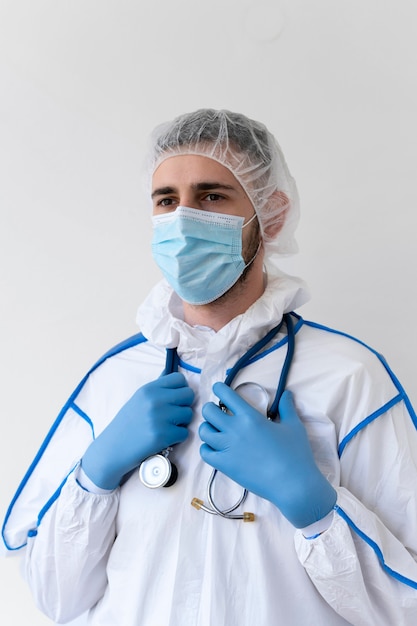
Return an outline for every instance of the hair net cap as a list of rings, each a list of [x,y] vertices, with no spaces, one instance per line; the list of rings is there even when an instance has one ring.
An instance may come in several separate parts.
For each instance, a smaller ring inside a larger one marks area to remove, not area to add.
[[[290,173],[281,150],[275,138],[262,123],[250,119],[242,114],[234,113],[227,110],[201,109],[194,112],[182,115],[169,122],[157,126],[152,135],[149,159],[148,180],[149,185],[153,173],[164,160],[173,156],[191,154],[208,157],[215,160],[230,170],[248,195],[257,214],[265,247],[265,265],[272,271],[276,265],[273,258],[279,255],[288,255],[298,251],[294,236],[299,216],[299,202],[296,184]],[[276,235],[278,225],[280,229]]]

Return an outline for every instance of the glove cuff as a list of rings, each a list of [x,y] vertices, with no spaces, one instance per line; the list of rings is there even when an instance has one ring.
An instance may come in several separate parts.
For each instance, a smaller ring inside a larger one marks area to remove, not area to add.
[[[319,520],[313,523],[306,527],[300,529],[305,539],[311,540],[315,538],[327,530],[331,525],[333,521],[334,517],[334,510],[331,510],[326,516]]]

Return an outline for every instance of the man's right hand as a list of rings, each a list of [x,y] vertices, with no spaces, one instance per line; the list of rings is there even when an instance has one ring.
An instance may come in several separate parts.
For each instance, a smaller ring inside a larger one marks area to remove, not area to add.
[[[84,472],[97,487],[105,489],[114,489],[119,485],[124,475],[139,466],[144,459],[186,439],[188,435],[188,426],[192,419],[192,405],[194,398],[194,392],[188,385],[183,374],[174,372],[149,383],[138,389],[99,436],[93,442],[84,454],[81,463]]]

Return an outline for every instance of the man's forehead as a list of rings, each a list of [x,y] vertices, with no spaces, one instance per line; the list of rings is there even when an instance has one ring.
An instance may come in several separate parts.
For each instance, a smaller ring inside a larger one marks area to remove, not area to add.
[[[240,184],[231,170],[217,160],[205,155],[188,153],[184,154],[167,155],[166,158],[159,163],[153,173],[152,180],[152,187],[175,187],[179,184],[185,183],[197,189],[210,189],[222,186],[229,189],[240,188]]]

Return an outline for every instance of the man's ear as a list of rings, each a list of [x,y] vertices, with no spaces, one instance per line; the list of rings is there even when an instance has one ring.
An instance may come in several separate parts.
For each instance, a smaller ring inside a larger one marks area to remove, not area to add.
[[[290,206],[290,201],[287,195],[282,191],[278,190],[273,192],[269,198],[266,206],[264,207],[265,215],[271,214],[272,215],[276,215],[276,218],[271,221],[267,218],[266,220],[265,233],[269,239],[274,239],[281,230],[285,222],[287,212]]]

